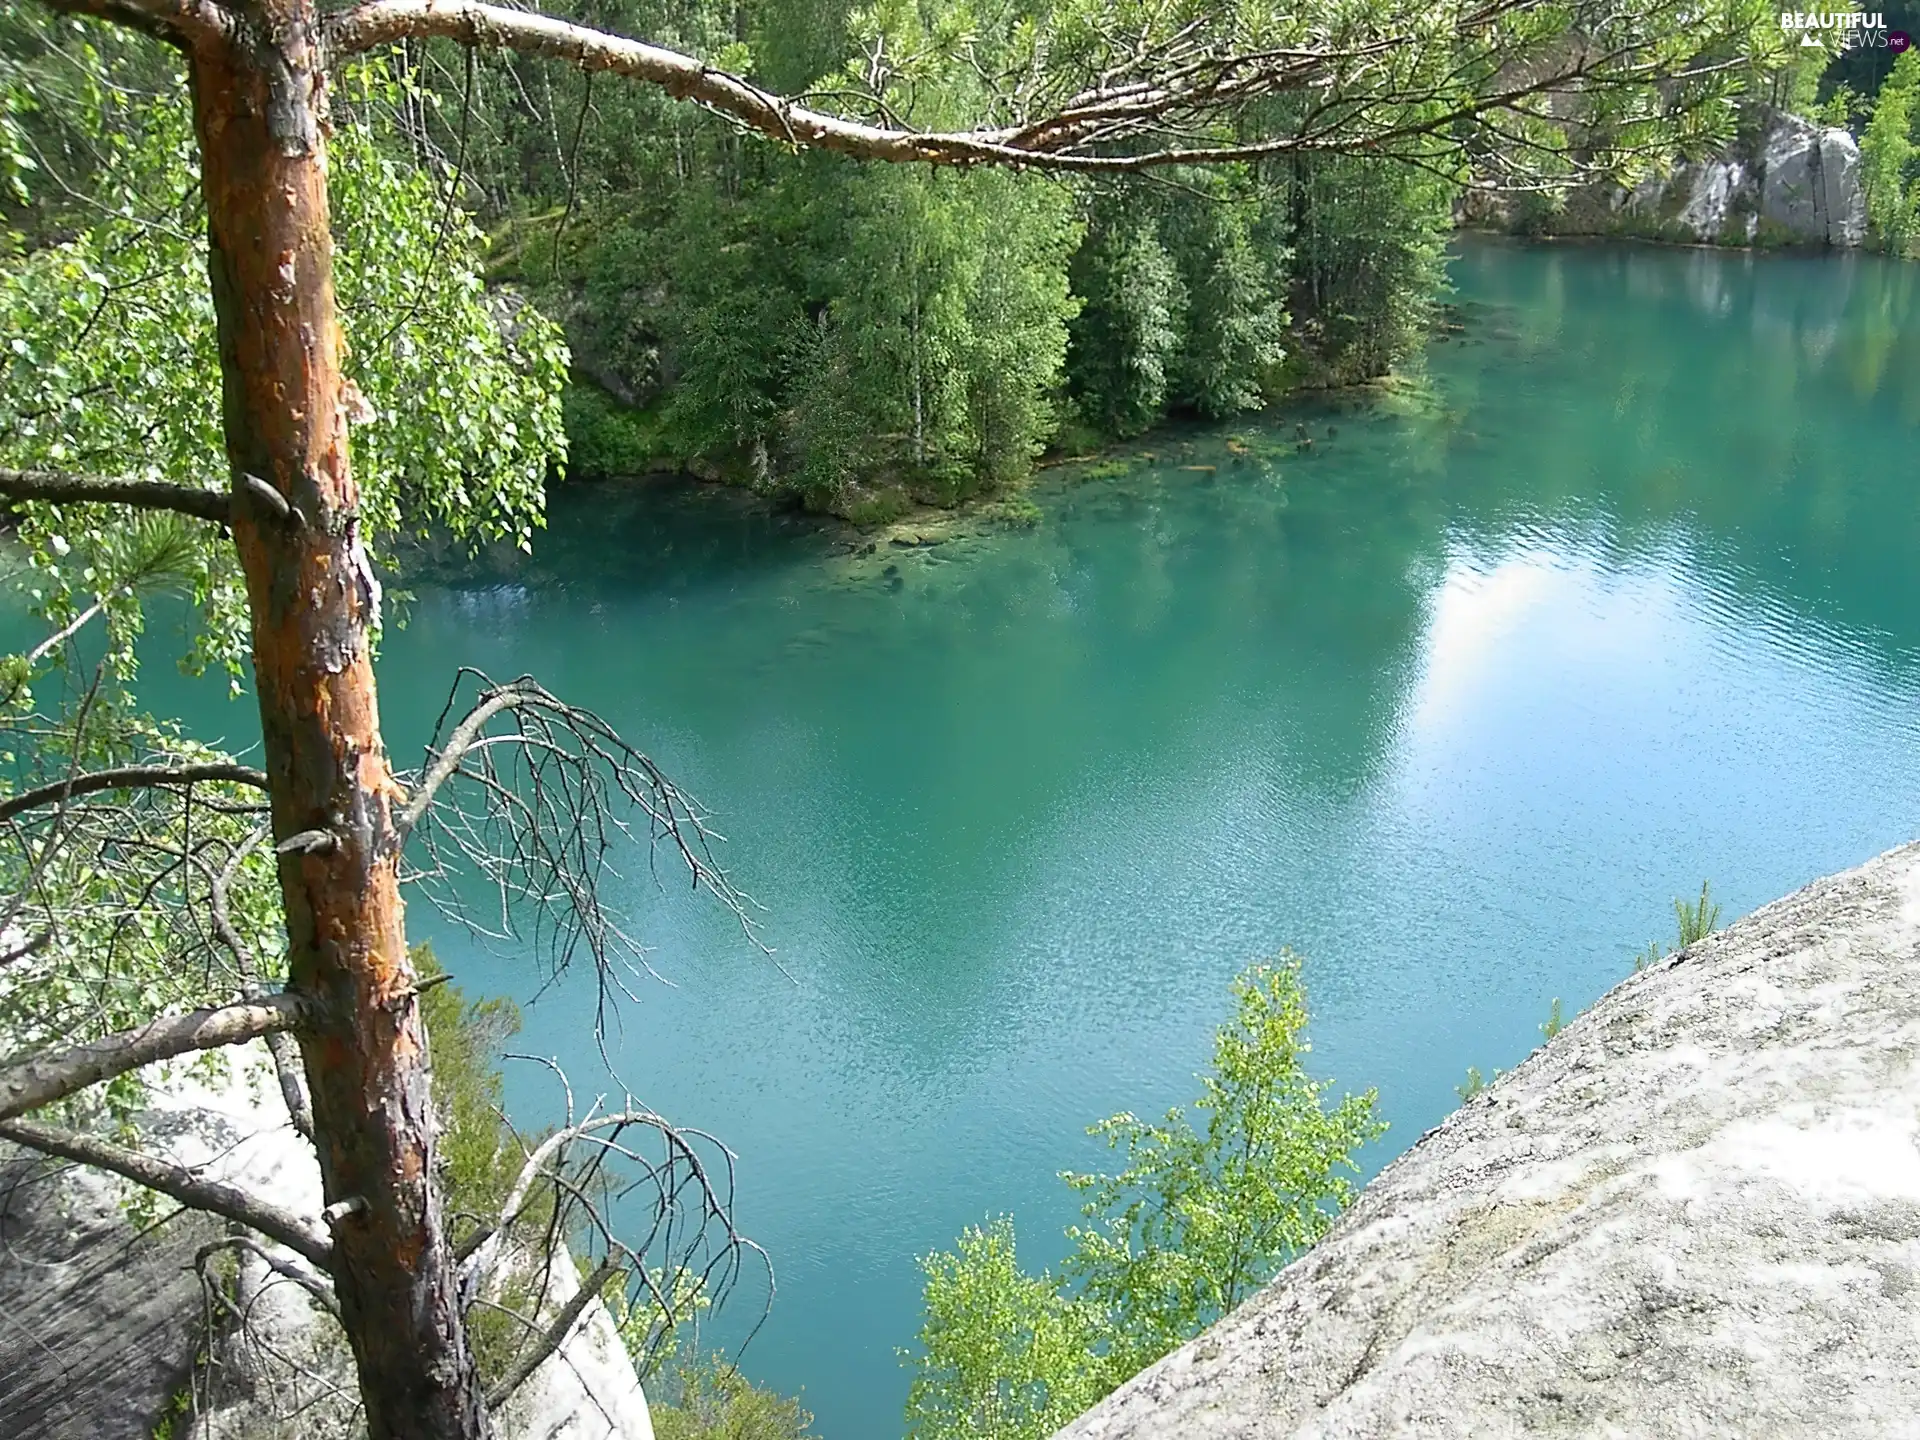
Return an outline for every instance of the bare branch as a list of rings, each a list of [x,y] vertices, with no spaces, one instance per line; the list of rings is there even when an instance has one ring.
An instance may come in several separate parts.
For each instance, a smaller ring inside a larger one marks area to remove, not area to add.
[[[222,782],[244,785],[266,792],[268,785],[267,776],[260,770],[226,761],[184,766],[138,765],[80,774],[13,796],[0,803],[0,823],[27,811],[104,791],[193,785],[197,783]]]
[[[424,814],[438,791],[456,771],[490,720],[500,713],[518,706],[529,696],[521,682],[515,682],[487,693],[457,725],[424,775],[408,804],[394,822],[395,843],[402,842]]]
[[[564,1344],[590,1305],[598,1299],[607,1282],[621,1271],[621,1267],[610,1260],[601,1263],[548,1325],[533,1348],[499,1381],[485,1395],[485,1404],[489,1410],[499,1409],[536,1370]]]
[[[25,661],[28,667],[34,666],[47,655],[70,639],[107,608],[108,597],[101,597],[81,612],[66,625],[42,641],[26,654]]]
[[[165,1195],[190,1208],[231,1219],[294,1251],[322,1271],[331,1271],[332,1244],[316,1232],[305,1218],[264,1201],[235,1186],[199,1175],[196,1171],[78,1132],[22,1119],[0,1121],[0,1137],[37,1151],[103,1169]]]
[[[421,859],[403,875],[449,916],[490,939],[528,939],[557,976],[584,946],[594,961],[602,989],[602,1019],[614,988],[623,986],[617,962],[644,965],[644,951],[601,902],[600,889],[623,848],[637,841],[675,854],[696,888],[706,887],[751,933],[750,901],[736,889],[713,857],[714,834],[703,812],[654,763],[593,712],[567,704],[527,676],[498,686],[480,671],[461,669],[441,715],[413,796],[394,826],[398,841],[414,834]],[[463,873],[475,873],[489,885],[499,912],[493,917],[476,916],[468,907],[473,887],[460,883]],[[471,685],[478,688],[463,716],[450,725]],[[627,813],[643,816],[650,834],[639,836]]]
[[[270,994],[262,982],[257,958],[238,933],[231,916],[231,889],[246,859],[269,837],[269,827],[262,824],[235,848],[218,874],[202,867],[208,881],[210,917],[214,934],[231,955],[242,982],[242,992],[248,1000],[260,1001]],[[311,1141],[314,1137],[311,1103],[305,1083],[303,1064],[294,1038],[289,1032],[275,1032],[265,1037],[291,1123],[299,1134]]]
[[[171,511],[223,525],[230,522],[232,502],[229,492],[160,482],[84,476],[59,472],[0,469],[0,498],[19,501],[114,504],[137,509]]]
[[[496,1221],[463,1243],[460,1288],[463,1305],[494,1305],[484,1294],[496,1270],[513,1269],[525,1255],[545,1255],[551,1265],[559,1237],[572,1234],[600,1256],[603,1272],[624,1271],[638,1288],[651,1317],[640,1366],[685,1318],[731,1293],[749,1256],[766,1265],[765,1252],[734,1229],[730,1216],[734,1182],[732,1154],[708,1133],[676,1127],[628,1098],[624,1109],[609,1113],[596,1104],[582,1120],[574,1122],[569,1090],[568,1125],[530,1149]],[[643,1234],[617,1235],[607,1218],[617,1205],[630,1215],[636,1205],[651,1216]],[[546,1235],[515,1237],[514,1228],[524,1226],[535,1215]],[[510,1312],[531,1333],[538,1327],[517,1312]],[[702,1158],[702,1147],[712,1147],[717,1166]],[[773,1290],[771,1265],[767,1265],[769,1307]],[[543,1272],[538,1287],[543,1295],[550,1272]],[[541,1314],[546,1306],[536,1298],[532,1313]],[[550,1061],[552,1067],[565,1087],[565,1075]]]
[[[0,1120],[10,1119],[65,1098],[95,1084],[155,1062],[194,1052],[223,1047],[298,1028],[308,1016],[308,1006],[301,997],[284,993],[258,1000],[163,1017],[136,1028],[89,1041],[53,1054],[41,1055],[0,1067]]]
[[[303,1264],[273,1253],[246,1235],[231,1235],[201,1246],[196,1254],[195,1265],[202,1268],[211,1256],[224,1250],[244,1251],[254,1256],[271,1271],[300,1286],[329,1314],[337,1320],[340,1316],[339,1303],[331,1283],[324,1277]]]

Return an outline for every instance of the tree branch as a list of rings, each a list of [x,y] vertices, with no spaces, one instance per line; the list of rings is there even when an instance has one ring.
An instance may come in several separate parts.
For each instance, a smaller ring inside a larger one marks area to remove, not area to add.
[[[269,1251],[247,1235],[231,1235],[202,1246],[196,1254],[195,1267],[203,1266],[209,1257],[224,1250],[243,1251],[255,1257],[270,1271],[300,1286],[335,1320],[341,1318],[337,1296],[327,1279],[301,1264]]]
[[[151,481],[83,476],[59,472],[0,469],[0,497],[11,500],[62,503],[92,503],[115,504],[137,509],[172,511],[225,526],[231,521],[232,498],[226,491]]]
[[[544,697],[545,692],[524,677],[484,695],[474,708],[455,728],[439,755],[425,773],[408,804],[393,823],[394,845],[401,844],[423,816],[438,791],[455,772],[489,721],[498,714],[521,705],[529,696]]]
[[[332,1244],[315,1232],[306,1218],[257,1198],[238,1187],[204,1177],[187,1168],[84,1134],[23,1119],[0,1121],[0,1137],[40,1152],[108,1171],[167,1196],[192,1209],[212,1213],[237,1222],[294,1251],[322,1271],[331,1271]]]
[[[210,782],[224,782],[245,785],[265,792],[269,785],[263,771],[231,762],[212,762],[185,766],[148,765],[123,767],[75,775],[19,794],[0,802],[0,823],[27,811],[106,790],[162,787]]]
[[[699,104],[784,144],[831,150],[861,159],[940,164],[1001,163],[1080,171],[1122,171],[1180,162],[1176,155],[1091,155],[1065,152],[1078,128],[1116,115],[1138,125],[1210,98],[1219,85],[1141,95],[1136,87],[1124,87],[1105,97],[1107,108],[1091,102],[1072,125],[1046,131],[1022,126],[939,133],[869,125],[807,108],[689,56],[671,50],[549,17],[469,0],[368,0],[327,20],[324,43],[335,58],[409,38],[446,38],[475,48],[504,49],[558,60],[588,72],[607,71],[658,86],[677,99]],[[1281,55],[1289,81],[1304,84],[1304,75],[1345,54],[1302,52]],[[1256,92],[1243,81],[1232,87],[1235,99]],[[1402,40],[1376,41],[1373,49],[1394,47]]]
[[[86,15],[122,24],[179,47],[223,39],[235,28],[232,13],[214,0],[44,0],[51,8],[68,13]]]
[[[564,1344],[589,1306],[597,1299],[609,1279],[620,1273],[621,1267],[610,1260],[603,1262],[580,1286],[576,1293],[556,1315],[532,1349],[498,1382],[487,1391],[483,1401],[489,1410],[499,1409],[538,1368]]]
[[[155,1062],[196,1051],[214,1049],[300,1027],[309,1013],[304,998],[281,992],[268,998],[159,1018],[144,1025],[77,1045],[51,1055],[41,1055],[0,1067],[0,1120],[10,1119],[65,1098],[95,1084]]]
[[[1642,63],[1644,42],[1634,40],[1598,56],[1580,47],[1530,51],[1524,37],[1501,37],[1500,25],[1537,7],[1537,0],[1492,0],[1455,17],[1447,27],[1451,43],[1493,47],[1482,58],[1510,65],[1526,57],[1523,80],[1487,94],[1448,94],[1392,82],[1343,95],[1352,122],[1331,133],[1292,132],[1248,141],[1163,143],[1182,121],[1218,119],[1263,96],[1311,91],[1338,94],[1359,76],[1383,80],[1382,66],[1395,57],[1442,41],[1426,31],[1379,34],[1345,46],[1329,43],[1237,53],[1214,49],[1192,25],[1163,41],[1134,44],[1097,83],[1040,117],[962,131],[920,132],[894,124],[876,126],[813,109],[681,53],[562,20],[473,0],[366,0],[323,21],[323,42],[335,58],[410,38],[443,38],[473,48],[500,49],[553,59],[587,72],[607,71],[650,84],[788,146],[825,149],[867,160],[955,165],[987,163],[1087,173],[1127,173],[1174,165],[1244,161],[1298,152],[1380,154],[1400,143],[1434,144],[1460,123],[1566,86],[1646,82],[1669,77]],[[1111,144],[1141,138],[1150,143],[1116,154]],[[1409,107],[1422,112],[1416,120],[1392,112]]]

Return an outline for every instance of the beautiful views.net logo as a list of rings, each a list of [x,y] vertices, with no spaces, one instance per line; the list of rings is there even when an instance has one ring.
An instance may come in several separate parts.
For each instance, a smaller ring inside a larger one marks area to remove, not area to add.
[[[1906,32],[1888,29],[1882,12],[1847,11],[1843,12],[1781,12],[1779,18],[1782,31],[1801,34],[1800,44],[1805,47],[1827,48],[1826,34],[1834,35],[1840,49],[1885,48],[1897,54],[1907,49],[1912,41]]]

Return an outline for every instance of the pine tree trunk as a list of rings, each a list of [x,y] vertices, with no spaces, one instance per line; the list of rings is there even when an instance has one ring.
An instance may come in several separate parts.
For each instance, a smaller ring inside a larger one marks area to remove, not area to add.
[[[279,860],[289,939],[289,985],[323,1007],[318,1030],[302,1040],[326,1202],[347,1209],[332,1225],[338,1298],[355,1359],[371,1440],[478,1440],[491,1434],[458,1300],[456,1273],[432,1180],[434,1143],[425,1049],[397,886],[393,806],[398,795],[381,739],[368,639],[377,599],[358,529],[343,402],[342,345],[332,283],[325,154],[325,79],[315,47],[313,0],[281,0],[250,8],[232,38],[201,42],[190,56],[209,230],[211,283],[218,314],[225,438],[235,491],[234,538],[250,594],[255,672],[276,840],[310,837]]]

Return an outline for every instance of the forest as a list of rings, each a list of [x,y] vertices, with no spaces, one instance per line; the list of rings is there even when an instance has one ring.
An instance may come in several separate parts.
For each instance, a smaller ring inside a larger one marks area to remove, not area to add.
[[[304,1290],[338,1323],[344,1433],[476,1440],[603,1290],[644,1369],[676,1358],[676,1332],[754,1262],[698,1138],[635,1102],[580,1114],[529,1143],[493,1123],[485,1048],[511,1028],[497,1011],[464,1011],[407,930],[403,897],[447,907],[525,954],[530,987],[577,966],[611,1009],[644,955],[600,890],[627,846],[644,845],[755,934],[701,807],[610,721],[525,677],[501,681],[449,661],[442,721],[416,769],[387,753],[372,667],[382,628],[403,619],[411,560],[428,551],[539,547],[550,489],[680,471],[861,525],[1012,492],[1049,458],[1090,457],[1174,419],[1225,420],[1416,365],[1445,297],[1445,248],[1471,191],[1540,198],[1637,181],[1736,144],[1782,109],[1857,132],[1872,247],[1920,254],[1920,55],[1808,49],[1752,0],[1184,5],[1119,1],[578,0],[537,12],[452,0],[50,0],[0,14],[0,476],[17,610],[1,669],[0,1139],[118,1176],[137,1194],[224,1219],[210,1284],[233,1286],[256,1259]],[[1347,1197],[1351,1154],[1378,1131],[1369,1093],[1334,1104],[1303,1069],[1305,997],[1286,959],[1236,980],[1194,1124],[1104,1121],[1121,1173],[1070,1177],[1090,1207],[1064,1276],[1021,1272],[1010,1226],[990,1222],[926,1261],[927,1317],[907,1424],[915,1436],[1040,1437],[1231,1307],[1317,1236]],[[325,1208],[301,1215],[148,1152],[139,1122],[156,1088],[230,1045],[264,1042],[291,1122],[317,1157]],[[755,1390],[724,1364],[683,1374],[662,1436],[798,1434],[799,1406]],[[174,662],[258,700],[261,746],[242,755],[147,708],[141,666]],[[611,1194],[650,1184],[661,1223],[636,1239],[606,1223]],[[193,616],[183,654],[157,655],[147,627],[157,605]],[[578,1258],[583,1301],[554,1304],[528,1273]]]

